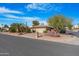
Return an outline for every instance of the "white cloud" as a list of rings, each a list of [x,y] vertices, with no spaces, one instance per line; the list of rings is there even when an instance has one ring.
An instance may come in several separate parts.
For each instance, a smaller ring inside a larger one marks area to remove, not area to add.
[[[5,16],[5,17],[13,19],[20,19],[26,21],[31,21],[36,20],[40,20],[40,18],[38,17],[33,17],[21,16],[17,16],[9,14],[7,14],[3,16]]]
[[[10,9],[4,7],[0,7],[0,13],[15,13],[19,14],[22,13],[22,12],[14,10],[10,10]]]
[[[50,4],[40,3],[32,3],[34,4],[29,4],[25,7],[29,10],[32,10],[33,9],[45,11],[48,9],[51,9],[52,6]]]
[[[24,21],[29,21],[40,20],[40,18],[38,17],[23,17],[21,18],[26,20]]]
[[[30,10],[35,10],[46,11],[47,12],[51,10],[55,11],[59,11],[63,8],[59,5],[46,3],[32,3],[34,4],[29,4],[26,6],[27,10],[32,11]]]
[[[3,16],[6,16],[4,17],[15,19],[13,18],[17,19],[20,18],[20,17],[8,14],[7,14]]]
[[[15,20],[13,19],[22,20],[29,23],[29,22],[32,23],[32,21],[37,20],[41,23],[40,24],[48,25],[47,24],[47,22],[39,17],[33,17],[21,16],[17,16],[9,14],[4,15],[6,18],[7,19],[11,20],[9,19]]]

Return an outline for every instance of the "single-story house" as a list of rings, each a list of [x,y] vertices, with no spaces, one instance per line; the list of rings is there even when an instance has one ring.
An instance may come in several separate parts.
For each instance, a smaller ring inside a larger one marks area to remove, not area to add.
[[[44,33],[44,31],[54,31],[55,29],[51,27],[47,26],[33,26],[29,28],[32,30],[30,31],[34,31],[40,33]]]
[[[79,31],[79,26],[78,25],[74,25],[72,28],[72,30],[76,32]]]
[[[79,27],[78,25],[75,25],[71,28],[74,29],[78,29]]]
[[[29,28],[32,29],[30,30],[37,32],[42,33],[47,30],[48,26],[33,26]]]
[[[43,26],[34,26],[29,28],[32,29],[30,30],[40,33],[45,33],[43,32],[47,30],[47,33],[45,35],[49,36],[53,36],[58,37],[60,36],[56,29],[52,28],[53,27]]]
[[[9,27],[0,27],[0,31],[3,32],[9,31]]]

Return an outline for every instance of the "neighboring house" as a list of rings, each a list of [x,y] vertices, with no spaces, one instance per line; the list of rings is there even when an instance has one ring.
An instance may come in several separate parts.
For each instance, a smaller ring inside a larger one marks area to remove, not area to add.
[[[48,26],[34,26],[29,28],[32,29],[30,30],[37,32],[42,33],[47,30]]]
[[[76,29],[74,28],[79,28],[79,26],[77,25],[75,25],[71,28]]]
[[[3,30],[4,32],[9,31],[9,28],[3,28]]]
[[[75,30],[75,32],[79,31],[79,26],[78,25],[74,25],[72,28],[74,32]]]
[[[0,26],[0,32],[5,32],[9,31],[9,27],[6,27]]]

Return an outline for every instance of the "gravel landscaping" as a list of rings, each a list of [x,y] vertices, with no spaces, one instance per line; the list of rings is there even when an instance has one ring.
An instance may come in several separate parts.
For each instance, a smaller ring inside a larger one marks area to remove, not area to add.
[[[60,37],[56,37],[46,36],[44,35],[38,38],[36,38],[36,33],[29,33],[22,35],[17,34],[19,33],[13,33],[5,32],[1,32],[1,34],[3,34],[15,36],[28,38],[31,38],[39,40],[43,40],[56,42],[64,43],[76,45],[79,45],[79,38],[75,36],[71,35],[67,35],[61,34]]]

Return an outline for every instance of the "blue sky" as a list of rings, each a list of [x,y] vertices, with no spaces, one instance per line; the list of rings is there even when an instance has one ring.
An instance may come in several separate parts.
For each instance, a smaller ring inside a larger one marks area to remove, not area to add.
[[[58,4],[54,3],[0,3],[0,24],[6,24],[10,25],[10,24],[18,22],[21,23],[26,23],[27,21],[27,25],[30,26],[32,25],[32,21],[34,20],[38,20],[40,23],[44,23],[45,25],[48,23],[46,23],[49,18],[50,17],[56,15],[63,15],[67,17],[72,19],[73,20],[73,24],[76,25],[78,22],[79,24],[79,4],[75,3],[74,4],[68,3],[64,4],[66,3],[56,3]]]

